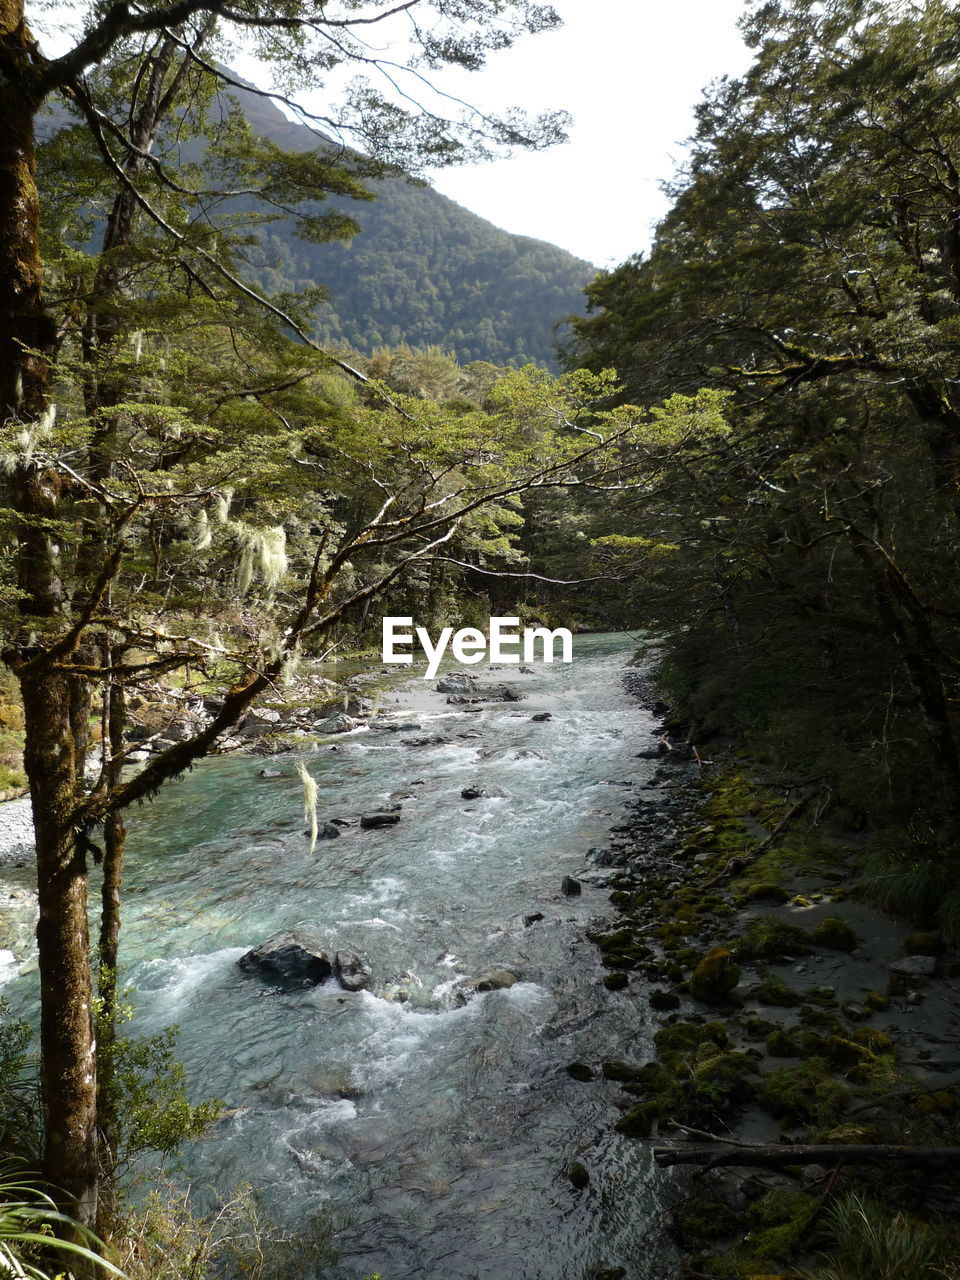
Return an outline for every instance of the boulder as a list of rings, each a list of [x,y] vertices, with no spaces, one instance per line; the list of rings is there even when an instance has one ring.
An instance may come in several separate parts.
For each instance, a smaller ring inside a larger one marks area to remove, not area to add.
[[[343,733],[351,731],[357,727],[357,721],[346,713],[342,712],[325,720],[316,722],[314,727],[317,732],[325,734]]]
[[[544,919],[543,913],[539,912],[533,912],[523,916],[523,924],[524,928],[528,928]]]
[[[326,821],[318,825],[318,839],[331,839],[338,838],[341,833],[339,824],[330,821]]]
[[[440,680],[436,687],[436,692],[452,694],[467,694],[474,693],[475,677],[464,674],[452,674]]]
[[[534,714],[531,718],[531,722],[542,723],[552,720],[552,714],[548,712]]]
[[[580,882],[574,878],[569,876],[564,876],[561,883],[561,892],[566,896],[579,896],[583,890]]]
[[[282,717],[280,711],[276,709],[267,707],[256,707],[251,709],[247,717],[254,722],[260,722],[264,724],[276,724],[280,722]]]
[[[372,976],[372,970],[357,953],[349,951],[337,951],[335,956],[333,969],[337,980],[342,988],[348,991],[356,992],[368,987]]]
[[[283,772],[279,770],[274,770],[266,768],[262,768],[258,772],[257,776],[261,779],[268,780],[272,780],[281,778],[285,776]]]
[[[498,685],[490,688],[484,691],[484,696],[489,700],[495,701],[518,702],[524,699],[527,696],[519,692],[506,685]]]
[[[486,992],[499,989],[508,989],[520,981],[520,974],[514,970],[503,968],[497,968],[486,971],[473,980],[472,984],[477,992]]]
[[[516,970],[504,968],[495,968],[483,972],[475,978],[466,980],[460,985],[456,993],[456,997],[460,1004],[465,1004],[472,995],[503,989],[508,989],[521,980],[521,976]]]
[[[400,821],[401,815],[398,811],[379,811],[361,815],[360,823],[361,829],[374,829],[396,825]]]
[[[487,788],[476,786],[469,786],[461,790],[461,797],[466,800],[476,800],[482,798],[504,798],[504,793],[500,788],[494,787]]]
[[[403,740],[403,746],[412,748],[436,746],[448,744],[450,740],[440,735],[431,735],[422,738],[406,739]]]
[[[514,760],[531,759],[545,759],[541,752],[531,749],[521,749],[514,754]]]
[[[908,977],[929,977],[935,974],[937,967],[937,960],[936,956],[918,955],[912,955],[896,960],[888,966],[891,973]]]
[[[239,958],[237,964],[243,970],[292,985],[306,987],[320,984],[334,972],[332,962],[321,941],[316,935],[304,930],[291,930],[275,934]]]

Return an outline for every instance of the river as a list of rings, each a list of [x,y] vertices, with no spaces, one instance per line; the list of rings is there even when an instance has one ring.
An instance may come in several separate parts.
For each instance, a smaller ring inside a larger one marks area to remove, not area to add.
[[[591,873],[587,859],[656,766],[636,755],[651,744],[654,721],[622,688],[621,674],[636,648],[635,638],[612,635],[577,637],[572,664],[538,665],[532,674],[472,667],[483,682],[507,682],[526,696],[470,715],[420,679],[385,697],[385,710],[423,732],[357,731],[303,756],[319,787],[319,820],[348,819],[341,838],[310,845],[303,835],[302,790],[290,756],[209,760],[132,817],[124,919],[124,977],[134,990],[135,1032],[147,1034],[176,1023],[193,1096],[222,1098],[230,1112],[185,1158],[191,1180],[226,1193],[236,1183],[251,1182],[272,1212],[293,1225],[322,1207],[342,1223],[336,1280],[379,1272],[385,1280],[586,1280],[597,1268],[622,1266],[630,1280],[658,1280],[672,1274],[672,1257],[652,1226],[660,1200],[648,1148],[615,1133],[617,1086],[571,1079],[568,1062],[649,1058],[652,1029],[643,998],[604,989],[598,954],[582,933],[589,920],[612,915],[603,873]],[[371,991],[348,995],[331,983],[309,990],[277,991],[236,967],[238,956],[277,929],[310,928],[334,947],[365,952],[375,970]],[[457,980],[503,965],[521,972],[517,985],[457,1003]],[[358,814],[398,801],[404,807],[397,827],[360,831]],[[560,895],[561,879],[587,871],[580,898]],[[590,1185],[577,1191],[566,1174],[572,1159],[588,1168]],[[459,793],[471,785],[499,794],[467,802]],[[408,741],[440,734],[447,744],[415,747]],[[4,992],[26,997],[29,975]],[[535,911],[545,918],[525,928],[523,916]],[[260,779],[264,767],[283,776]]]

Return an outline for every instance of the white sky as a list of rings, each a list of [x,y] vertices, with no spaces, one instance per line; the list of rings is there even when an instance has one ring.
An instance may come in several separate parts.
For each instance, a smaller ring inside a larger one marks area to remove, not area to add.
[[[484,71],[472,73],[449,69],[435,79],[439,87],[491,112],[517,105],[531,112],[563,108],[574,117],[570,142],[541,153],[519,153],[512,158],[430,174],[435,188],[506,230],[555,243],[600,267],[612,265],[649,246],[655,225],[669,207],[659,185],[672,178],[694,124],[693,110],[705,85],[718,76],[740,74],[751,60],[736,26],[745,0],[552,0],[565,22],[561,29],[525,38],[513,48],[493,55]],[[69,45],[80,6],[54,2],[36,24],[46,51],[59,52]],[[241,74],[267,89],[269,76],[241,51],[231,62]],[[304,102],[322,112],[326,104]]]
[[[550,241],[602,267],[614,264],[649,246],[654,226],[669,206],[658,185],[672,177],[694,123],[693,110],[707,82],[724,75],[739,75],[751,61],[736,25],[745,5],[736,0],[553,0],[565,27],[528,38],[510,50],[494,55],[485,71],[461,75],[454,83],[468,99],[483,105],[518,105],[527,109],[566,108],[575,119],[569,143],[538,154],[520,154],[512,159],[440,172],[431,178],[437,189],[506,230]]]

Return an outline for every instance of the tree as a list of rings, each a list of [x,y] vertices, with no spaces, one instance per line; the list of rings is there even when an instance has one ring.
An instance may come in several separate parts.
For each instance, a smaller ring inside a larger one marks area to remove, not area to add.
[[[960,730],[957,719],[957,549],[960,515],[960,405],[956,384],[960,141],[960,15],[946,3],[888,5],[867,0],[772,2],[755,7],[744,26],[756,59],[744,77],[713,86],[700,108],[690,161],[650,254],[601,275],[589,291],[595,314],[575,325],[588,367],[617,366],[632,397],[709,386],[731,392],[732,434],[668,467],[656,492],[621,505],[619,530],[659,536],[677,548],[659,599],[677,637],[686,702],[701,730],[735,719],[767,736],[775,758],[802,761],[855,799],[863,815],[898,808],[925,858],[948,850],[960,820]]]
[[[219,308],[259,299],[234,271],[214,232],[206,240],[189,224],[188,210],[218,197],[184,189],[153,151],[167,106],[188,81],[200,106],[231,79],[214,60],[222,41],[242,33],[298,90],[321,89],[337,68],[352,67],[402,85],[383,94],[367,78],[350,86],[340,111],[312,120],[325,131],[324,154],[340,155],[347,140],[363,147],[373,162],[403,165],[447,163],[503,145],[541,145],[557,136],[557,120],[497,119],[467,111],[453,118],[417,101],[413,86],[447,62],[478,68],[490,51],[557,22],[553,10],[526,0],[407,0],[392,6],[348,2],[339,13],[305,10],[293,0],[270,3],[184,0],[135,7],[122,0],[87,7],[82,38],[62,57],[46,57],[33,37],[21,0],[3,0],[0,7],[0,401],[9,528],[15,545],[16,581],[6,585],[18,618],[7,630],[3,655],[20,681],[26,724],[25,765],[33,800],[38,862],[41,1029],[46,1116],[45,1173],[65,1208],[86,1224],[95,1218],[98,1180],[97,1073],[88,949],[87,882],[92,828],[113,822],[124,807],[193,763],[281,671],[310,627],[325,626],[402,571],[402,560],[331,608],[328,597],[337,574],[360,547],[392,548],[415,540],[409,555],[424,555],[482,499],[516,482],[455,486],[437,498],[438,472],[395,520],[396,493],[337,543],[321,532],[303,576],[303,592],[270,656],[262,655],[226,693],[222,709],[203,733],[173,748],[131,783],[118,781],[117,744],[90,796],[79,786],[84,743],[76,691],[92,680],[106,683],[107,742],[113,705],[122,724],[122,685],[133,674],[123,655],[134,641],[154,646],[145,668],[156,671],[203,659],[209,648],[198,637],[142,632],[123,623],[119,577],[145,546],[169,539],[171,523],[223,499],[218,441],[201,449],[196,421],[186,451],[171,444],[184,423],[159,402],[125,405],[103,376],[105,354],[116,362],[117,332],[108,315],[117,285],[115,269],[135,214],[161,233],[199,297]],[[65,94],[118,185],[97,275],[77,290],[88,363],[88,426],[75,426],[72,439],[57,425],[50,395],[50,365],[62,337],[45,302],[34,138],[37,113],[56,94]],[[364,37],[371,27],[406,20],[410,44],[399,65],[372,55]],[[132,66],[134,111],[120,124],[99,98],[121,66]],[[282,560],[261,535],[253,551],[271,580]],[[268,403],[268,389],[255,383],[235,393],[241,402]],[[268,302],[272,316],[306,340],[294,317]],[[114,827],[112,864],[117,876],[122,857],[122,829]],[[68,543],[78,533],[83,547],[71,563]],[[167,475],[173,460],[184,464],[180,482]]]

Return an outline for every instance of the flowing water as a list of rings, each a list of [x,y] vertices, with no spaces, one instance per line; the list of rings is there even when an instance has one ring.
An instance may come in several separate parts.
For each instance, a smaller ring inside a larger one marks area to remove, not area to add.
[[[303,834],[302,791],[291,758],[209,760],[132,818],[124,927],[124,974],[135,990],[135,1031],[146,1034],[179,1023],[179,1050],[196,1097],[222,1097],[230,1111],[187,1158],[196,1185],[254,1184],[271,1210],[293,1226],[321,1207],[350,1222],[340,1237],[337,1280],[355,1280],[377,1270],[387,1280],[496,1277],[502,1280],[580,1280],[597,1267],[622,1265],[631,1279],[658,1280],[674,1271],[653,1230],[658,1186],[646,1146],[615,1134],[617,1088],[602,1081],[578,1083],[564,1070],[571,1060],[647,1059],[651,1032],[642,1000],[605,990],[596,950],[582,935],[588,920],[609,915],[608,890],[585,879],[581,898],[561,897],[560,879],[577,873],[655,766],[635,757],[651,740],[652,718],[623,692],[620,674],[636,646],[629,636],[578,637],[573,664],[538,665],[534,674],[471,668],[484,679],[506,681],[527,697],[468,715],[420,679],[385,700],[386,710],[422,726],[423,735],[360,730],[303,757],[319,787],[319,818],[350,820],[341,837],[310,846]],[[349,995],[331,983],[310,990],[278,991],[238,969],[236,959],[271,932],[296,926],[317,932],[331,947],[363,951],[375,969],[371,991]],[[502,965],[520,971],[520,983],[457,1004],[457,980]],[[399,826],[360,831],[358,814],[398,801],[403,807]],[[575,1158],[590,1171],[589,1187],[575,1191],[566,1173]],[[472,784],[503,795],[466,802],[459,792]],[[450,744],[411,748],[403,741],[440,733]],[[522,916],[539,910],[545,919],[525,929]],[[282,777],[258,778],[264,765]]]

